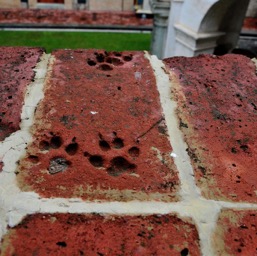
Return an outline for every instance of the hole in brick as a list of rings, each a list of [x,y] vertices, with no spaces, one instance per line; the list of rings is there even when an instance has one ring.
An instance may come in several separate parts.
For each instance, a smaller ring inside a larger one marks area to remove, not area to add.
[[[79,254],[80,256],[84,256],[85,255],[83,251],[81,250],[79,250]]]
[[[12,96],[8,96],[8,99],[12,99]]]
[[[122,55],[122,54],[118,52],[114,52],[114,55],[117,57],[121,57]]]
[[[99,66],[98,69],[105,71],[109,71],[113,70],[113,66],[112,68],[111,66],[107,64],[103,64]]]
[[[51,138],[50,145],[51,147],[56,149],[61,147],[62,143],[62,140],[60,136],[54,136]]]
[[[87,157],[91,156],[90,155],[88,152],[84,152],[84,156]]]
[[[124,158],[122,157],[116,157],[111,160],[111,167],[108,168],[107,171],[109,175],[114,176],[118,176],[124,172],[128,170],[132,170],[136,168],[136,165],[132,164]]]
[[[62,241],[60,241],[55,244],[61,247],[66,247],[67,246],[66,242]]]
[[[162,121],[158,126],[158,132],[164,135],[168,134],[167,133],[167,129],[166,124]]]
[[[188,248],[184,248],[181,252],[181,256],[185,256],[189,255],[189,251]]]
[[[59,172],[65,171],[68,167],[70,164],[71,163],[64,158],[60,157],[56,157],[50,160],[49,169],[49,173],[51,174],[55,174]]]
[[[235,154],[237,153],[237,152],[236,148],[231,148],[231,152]]]
[[[119,149],[124,147],[124,143],[122,139],[120,138],[115,138],[112,143],[113,143],[114,148]]]
[[[99,63],[100,63],[104,62],[104,58],[105,58],[103,54],[100,54],[96,53],[96,58]]]
[[[248,146],[246,145],[241,145],[240,147],[245,153],[248,149]]]
[[[104,151],[106,151],[110,150],[110,146],[108,142],[104,140],[100,140],[99,143],[100,148]]]
[[[135,147],[131,147],[133,148],[130,148],[128,152],[130,156],[134,157],[138,157],[140,153],[140,152],[139,148]]]
[[[128,62],[132,60],[132,56],[125,56],[123,57],[124,61],[127,61]]]
[[[121,90],[121,87],[119,86],[116,88],[119,90]]]
[[[49,150],[50,146],[49,142],[48,142],[44,140],[40,142],[39,145],[40,150]]]
[[[123,65],[123,63],[120,59],[116,58],[108,57],[106,60],[106,62],[114,65],[117,66]]]
[[[89,66],[95,66],[96,64],[96,62],[92,60],[89,59],[87,62]]]
[[[95,167],[103,167],[104,160],[103,160],[102,156],[98,155],[93,155],[89,157],[89,160],[91,164]]]
[[[76,143],[73,143],[69,144],[67,147],[66,145],[65,151],[70,155],[75,155],[77,153],[78,149],[78,144]]]
[[[233,163],[232,166],[235,167],[236,167],[236,164]]]
[[[28,158],[32,163],[36,163],[35,164],[39,162],[39,157],[34,155],[29,155]]]

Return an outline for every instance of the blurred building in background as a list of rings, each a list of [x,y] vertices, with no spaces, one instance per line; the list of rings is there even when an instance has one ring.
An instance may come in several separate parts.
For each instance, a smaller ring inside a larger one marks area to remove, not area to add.
[[[113,11],[120,12],[129,12],[138,16],[143,19],[150,15],[154,16],[154,23],[152,35],[151,52],[161,58],[173,56],[194,56],[203,53],[213,53],[220,55],[230,52],[242,53],[251,57],[257,56],[257,0],[0,0],[0,8],[52,9],[73,10],[85,10],[95,12],[102,11],[109,12]]]
[[[0,0],[0,7],[3,8],[22,8],[20,7],[27,8],[33,8],[65,9],[69,10],[74,9],[83,9],[97,11],[133,11],[137,1],[131,0],[74,0]]]
[[[144,9],[150,10],[149,1],[147,0],[0,0],[0,8],[42,8],[69,9],[67,10],[74,9],[83,9],[95,11],[132,11],[136,9],[141,9],[146,8]]]

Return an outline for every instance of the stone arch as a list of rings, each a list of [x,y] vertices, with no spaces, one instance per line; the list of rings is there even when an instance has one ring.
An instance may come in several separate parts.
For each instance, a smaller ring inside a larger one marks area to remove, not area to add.
[[[226,45],[225,49],[235,46],[240,32],[247,8],[249,0],[189,0],[179,1],[173,0],[172,6],[177,2],[183,3],[180,5],[179,16],[175,19],[170,18],[177,14],[173,12],[173,8],[171,5],[168,31],[165,54],[165,57],[182,55],[187,56],[193,56],[202,53],[213,53],[217,45]]]
[[[199,27],[199,32],[202,33],[217,31],[219,31],[220,27],[221,24],[228,11],[232,8],[231,7],[236,0],[229,1],[227,0],[219,0],[211,6],[205,15],[202,19],[202,20]]]

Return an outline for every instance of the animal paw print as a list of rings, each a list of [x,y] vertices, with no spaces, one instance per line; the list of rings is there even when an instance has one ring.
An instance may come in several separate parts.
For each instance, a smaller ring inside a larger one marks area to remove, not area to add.
[[[123,138],[117,137],[117,132],[113,132],[114,137],[111,142],[106,141],[100,133],[99,136],[99,146],[103,154],[92,155],[88,152],[84,152],[84,156],[88,158],[90,164],[96,168],[105,168],[107,172],[110,176],[115,176],[115,177],[119,176],[125,172],[132,172],[138,167],[128,159],[134,160],[140,155],[140,151],[138,147],[134,146],[128,149],[125,147]],[[127,152],[127,158],[120,154],[116,155],[116,150],[120,150],[124,153],[125,148]],[[106,152],[109,151],[115,152],[115,154],[110,154]],[[108,155],[112,155],[111,159],[108,160],[107,157]]]
[[[96,52],[94,53],[95,57],[93,58],[89,58],[87,61],[88,65],[91,66],[95,66],[100,70],[106,71],[110,71],[113,70],[114,66],[120,66],[124,65],[125,62],[128,62],[132,60],[132,55],[122,55],[121,53],[117,52],[110,52],[98,53]]]
[[[55,156],[49,160],[49,165],[48,170],[50,174],[55,174],[66,170],[71,164],[72,163],[65,158],[61,156]],[[49,139],[40,141],[39,145],[39,149],[42,151],[49,151],[53,149],[58,149],[62,147],[63,145],[63,141],[61,137],[53,134],[54,133],[50,133],[50,137]],[[79,147],[75,137],[74,137],[71,142],[65,148],[66,153],[71,156],[75,155],[77,152]],[[28,158],[32,163],[37,164],[40,160],[39,156],[31,155],[29,155]]]

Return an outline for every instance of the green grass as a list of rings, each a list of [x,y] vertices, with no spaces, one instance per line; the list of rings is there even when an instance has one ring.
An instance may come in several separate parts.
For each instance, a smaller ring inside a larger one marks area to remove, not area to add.
[[[66,48],[71,49],[76,49],[80,48],[89,49],[104,49],[108,51],[142,50],[149,50],[150,46],[150,42],[151,36],[149,33],[145,34],[141,33],[112,33],[90,32],[51,32],[47,31],[45,32],[37,31],[39,32],[25,31],[0,31],[0,46],[24,46],[43,47],[46,49],[47,53],[51,52],[55,49],[62,49]]]

